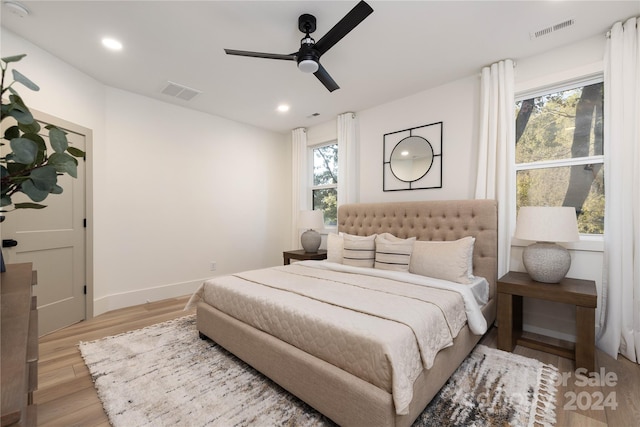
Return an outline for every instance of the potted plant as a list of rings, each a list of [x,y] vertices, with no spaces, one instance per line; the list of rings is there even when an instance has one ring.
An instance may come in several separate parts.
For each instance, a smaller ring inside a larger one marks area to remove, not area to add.
[[[9,142],[10,150],[5,156],[0,157],[1,196],[0,201],[0,222],[5,219],[6,208],[11,206],[15,209],[41,209],[47,206],[39,204],[51,194],[60,194],[63,190],[57,183],[58,176],[64,174],[77,178],[78,158],[84,157],[84,151],[69,145],[65,132],[55,126],[47,125],[44,130],[35,119],[15,88],[16,83],[34,91],[39,91],[38,86],[14,68],[12,72],[13,81],[5,82],[9,64],[17,62],[27,55],[21,54],[0,59],[1,74],[0,87],[1,108],[0,115],[0,124],[7,118],[10,122],[3,135],[1,145],[6,145],[5,140]],[[11,198],[18,193],[24,193],[32,202],[14,203]],[[41,134],[47,130],[51,151]],[[4,264],[0,250],[1,271],[5,271]]]

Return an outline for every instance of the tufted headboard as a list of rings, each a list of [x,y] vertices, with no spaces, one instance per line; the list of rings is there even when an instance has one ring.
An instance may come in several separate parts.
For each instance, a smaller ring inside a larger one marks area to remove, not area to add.
[[[466,236],[472,236],[476,238],[473,257],[474,274],[486,278],[490,285],[490,294],[492,298],[496,296],[497,266],[498,255],[497,248],[497,202],[493,200],[455,200],[453,201],[431,201],[349,204],[340,206],[338,210],[338,230],[345,233],[364,236],[387,232],[401,238],[415,237],[419,240],[448,241],[459,239]]]

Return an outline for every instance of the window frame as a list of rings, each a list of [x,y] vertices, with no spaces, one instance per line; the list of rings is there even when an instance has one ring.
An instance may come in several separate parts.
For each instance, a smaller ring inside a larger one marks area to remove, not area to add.
[[[338,149],[338,143],[337,139],[331,140],[311,145],[308,145],[308,157],[307,155],[308,163],[308,192],[309,197],[308,200],[308,209],[313,210],[314,197],[313,196],[315,190],[330,189],[335,189],[337,195],[339,190],[338,187],[338,182],[332,184],[314,185],[314,150],[320,148],[335,145]],[[338,226],[325,223],[323,230],[337,230]],[[339,171],[339,157],[336,163],[336,171]],[[337,180],[340,181],[340,176],[337,174]]]
[[[517,91],[514,97],[514,104],[525,100],[566,90],[574,89],[597,83],[604,83],[604,74],[601,70],[587,75],[568,79],[561,81],[550,82],[536,87]],[[605,164],[605,159],[606,154],[571,158],[543,160],[518,164],[514,155],[512,160],[514,168],[513,184],[514,200],[511,206],[513,217],[516,218],[517,204],[516,190],[517,182],[517,175],[518,171],[563,167],[577,166],[591,164]],[[599,252],[604,251],[604,234],[590,234],[580,233],[580,241],[563,244],[569,249]],[[531,242],[512,238],[512,245],[525,247]],[[605,198],[606,196],[606,182],[605,184]],[[516,142],[514,139],[514,150]]]

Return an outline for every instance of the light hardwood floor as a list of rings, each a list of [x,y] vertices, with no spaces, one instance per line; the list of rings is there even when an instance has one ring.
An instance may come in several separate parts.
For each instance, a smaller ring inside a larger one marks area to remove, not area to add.
[[[39,388],[35,395],[38,412],[38,426],[110,426],[77,346],[79,341],[89,341],[143,327],[192,313],[182,310],[189,298],[185,296],[118,310],[104,314],[40,338]],[[637,426],[640,419],[640,366],[620,356],[617,361],[599,351],[597,355],[598,366],[608,377],[608,384],[593,386],[583,386],[584,379],[576,378],[572,361],[567,359],[523,347],[517,346],[514,353],[538,359],[545,363],[554,364],[564,376],[571,375],[558,389],[558,401],[556,406],[557,426],[578,427],[630,427]],[[602,409],[596,409],[600,394],[605,398],[611,393],[617,404],[616,410],[604,405]],[[497,344],[497,333],[494,327],[482,340],[483,344],[495,348]],[[610,386],[613,373],[616,377],[615,386]],[[577,397],[572,405],[572,396]],[[570,410],[575,403],[576,409]]]

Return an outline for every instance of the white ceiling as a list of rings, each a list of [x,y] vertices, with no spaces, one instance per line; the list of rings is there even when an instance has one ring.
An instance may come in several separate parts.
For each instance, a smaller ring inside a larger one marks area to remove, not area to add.
[[[23,18],[2,7],[2,26],[37,45],[107,85],[278,132],[325,122],[341,112],[362,110],[477,73],[481,67],[504,58],[516,60],[599,34],[604,35],[614,22],[640,14],[640,1],[367,1],[375,11],[321,58],[321,62],[341,88],[330,94],[314,76],[297,71],[295,62],[225,55],[224,48],[286,54],[297,51],[303,34],[297,28],[298,16],[305,12],[317,17],[317,29],[313,36],[317,41],[356,4],[358,0],[338,1],[112,1],[20,1],[31,13]],[[169,80],[204,92],[188,102],[159,93]],[[534,40],[529,39],[531,32],[568,20],[575,19],[575,25]],[[103,36],[120,38],[125,48],[119,52],[108,51],[100,45]],[[292,108],[285,114],[275,111],[279,103],[288,103]],[[3,56],[22,52],[2,52]]]

